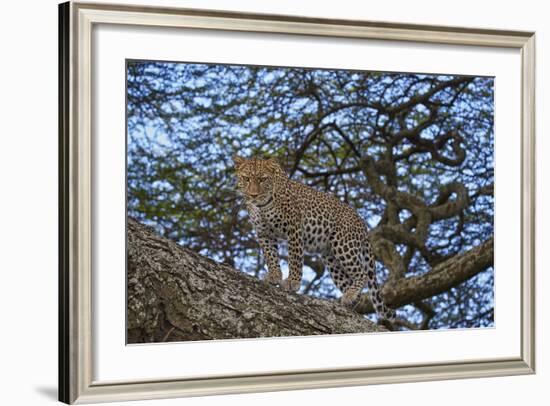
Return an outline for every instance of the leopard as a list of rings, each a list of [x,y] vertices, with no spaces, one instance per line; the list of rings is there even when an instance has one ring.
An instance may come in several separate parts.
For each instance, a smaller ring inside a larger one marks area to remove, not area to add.
[[[256,157],[248,158],[238,155],[233,155],[233,162],[236,175],[236,189],[243,196],[248,216],[268,269],[263,280],[271,284],[278,285],[289,292],[296,292],[300,289],[303,273],[304,255],[315,255],[320,257],[334,284],[342,294],[340,301],[349,308],[355,309],[363,289],[367,287],[369,296],[380,321],[395,321],[395,311],[387,306],[382,298],[375,272],[375,258],[367,226],[365,222],[356,210],[331,193],[323,192],[303,183],[290,179],[276,157]],[[280,265],[279,245],[286,241],[288,245],[288,276],[284,281]]]

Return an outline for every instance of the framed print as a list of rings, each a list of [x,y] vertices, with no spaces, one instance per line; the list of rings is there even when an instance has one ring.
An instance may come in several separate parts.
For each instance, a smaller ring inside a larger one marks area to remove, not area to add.
[[[534,373],[534,138],[534,33],[183,9],[70,2],[59,6],[60,227],[59,398],[66,403],[142,399],[525,374]]]

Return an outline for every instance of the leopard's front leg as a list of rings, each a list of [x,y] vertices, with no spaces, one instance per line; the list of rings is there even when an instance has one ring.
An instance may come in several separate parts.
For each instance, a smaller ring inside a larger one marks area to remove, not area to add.
[[[279,284],[282,279],[282,273],[280,267],[277,242],[273,240],[264,237],[260,237],[258,241],[263,253],[266,264],[267,262],[268,271],[264,279],[266,282],[273,284]]]
[[[283,281],[282,286],[284,289],[290,292],[295,292],[300,288],[302,276],[304,248],[303,243],[303,236],[301,228],[297,227],[293,232],[289,233],[288,239],[289,251],[289,275],[287,279]]]

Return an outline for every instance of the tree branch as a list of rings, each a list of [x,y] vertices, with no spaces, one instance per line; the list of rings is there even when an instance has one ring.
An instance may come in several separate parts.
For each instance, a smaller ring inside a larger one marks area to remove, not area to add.
[[[437,265],[430,271],[421,275],[407,278],[402,278],[394,284],[385,284],[382,291],[383,298],[388,305],[395,308],[431,297],[444,292],[462,283],[486,269],[493,264],[494,244],[492,237],[483,243],[466,252],[457,255]],[[361,313],[369,313],[375,311],[367,295],[363,295],[355,310]]]
[[[265,283],[223,264],[217,263],[156,234],[153,230],[129,218],[128,223],[128,318],[127,323],[129,343],[265,337],[319,335],[326,334],[373,332],[386,330],[334,301],[323,300],[300,294],[290,294],[277,287]]]

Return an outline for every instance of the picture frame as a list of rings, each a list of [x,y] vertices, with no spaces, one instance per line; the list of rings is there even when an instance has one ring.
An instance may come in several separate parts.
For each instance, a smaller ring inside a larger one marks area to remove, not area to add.
[[[59,5],[59,326],[59,400],[66,403],[78,403],[145,399],[344,386],[528,374],[535,372],[535,147],[535,33],[528,32],[450,27],[253,14],[219,11],[70,2]],[[332,368],[217,375],[167,379],[162,377],[137,380],[96,381],[94,377],[95,348],[93,334],[93,252],[94,212],[92,191],[94,183],[92,167],[96,164],[91,129],[94,124],[92,58],[94,46],[92,30],[100,25],[148,27],[191,28],[212,31],[235,31],[252,34],[261,33],[388,41],[514,49],[520,52],[521,66],[521,135],[521,186],[521,236],[519,276],[521,280],[520,339],[519,355],[486,360],[466,359],[458,361],[359,367],[355,366]]]

